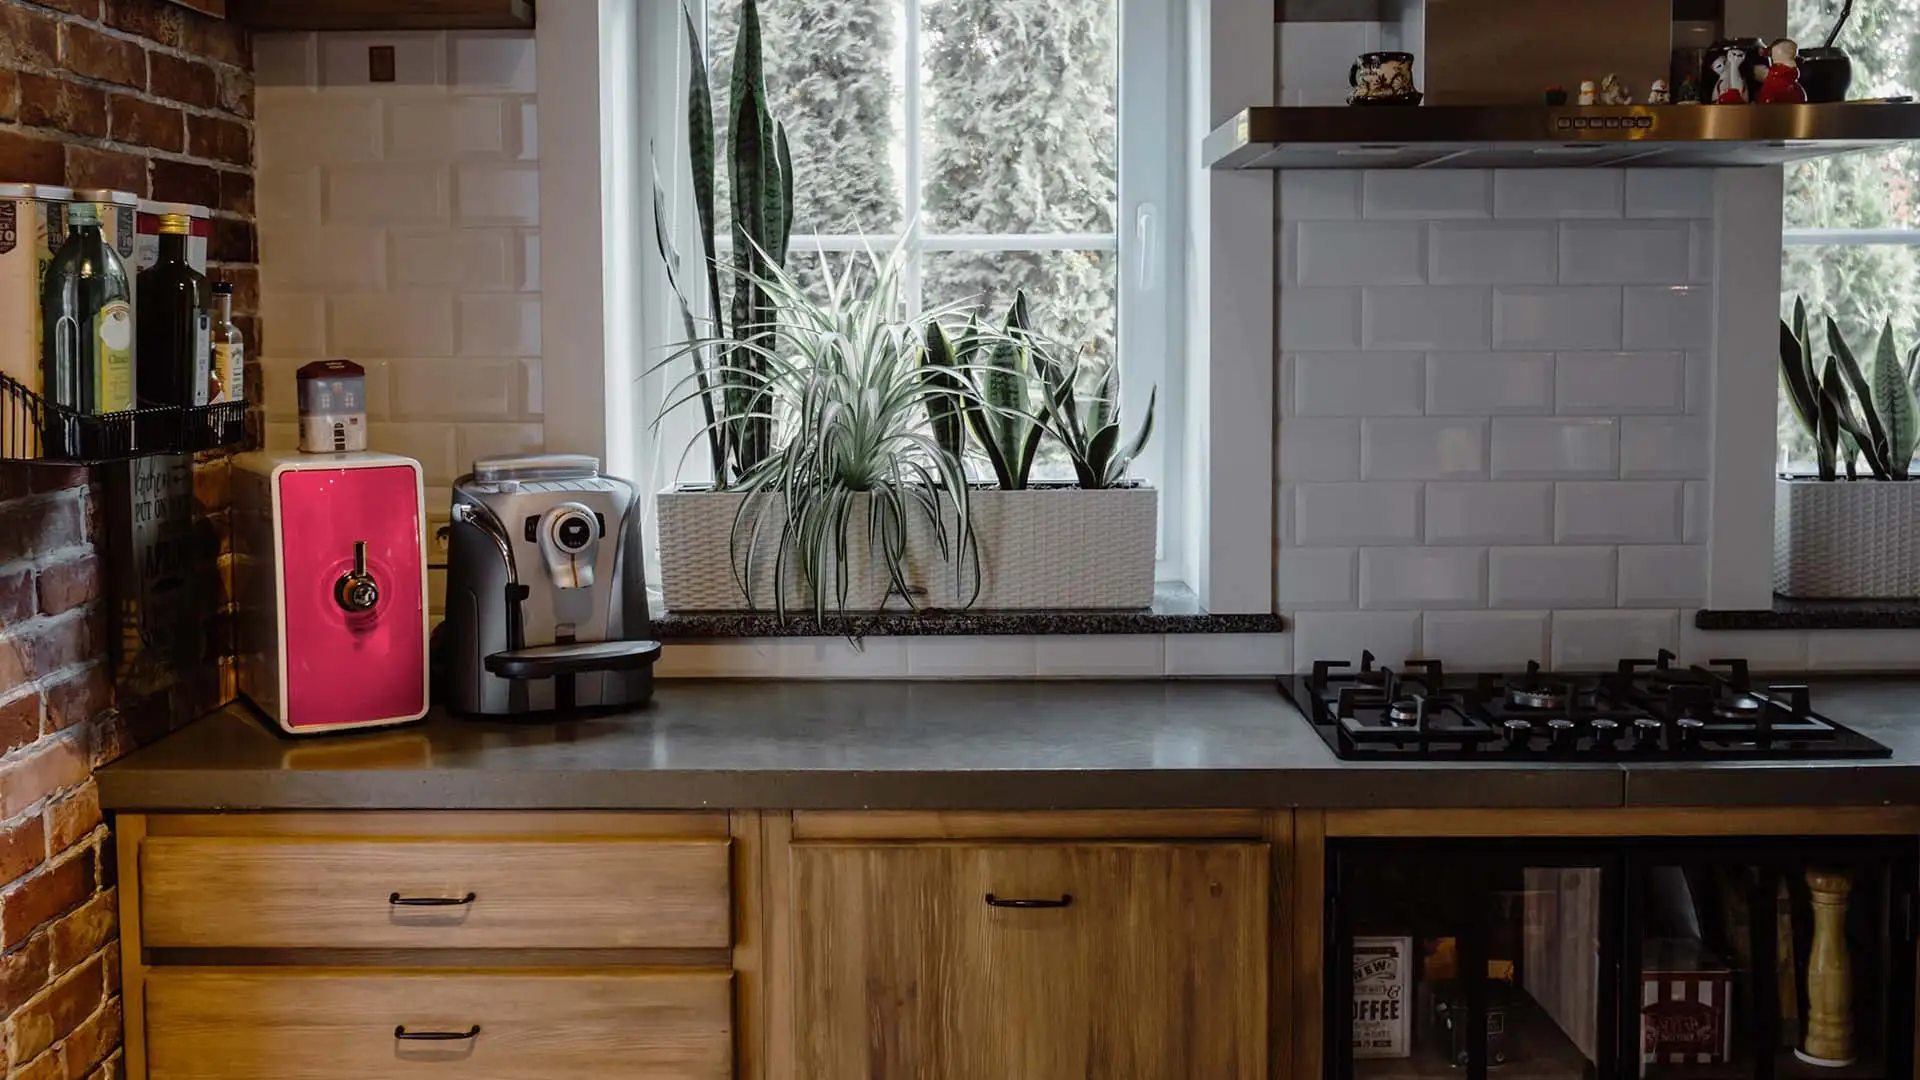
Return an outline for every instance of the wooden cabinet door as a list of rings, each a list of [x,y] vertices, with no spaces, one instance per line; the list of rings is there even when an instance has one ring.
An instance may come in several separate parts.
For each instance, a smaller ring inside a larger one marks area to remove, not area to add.
[[[1266,1069],[1268,849],[1246,843],[886,845],[796,844],[792,851],[793,1018],[797,1078],[809,1080],[1260,1080]],[[999,903],[1036,901],[1049,906],[995,906]]]

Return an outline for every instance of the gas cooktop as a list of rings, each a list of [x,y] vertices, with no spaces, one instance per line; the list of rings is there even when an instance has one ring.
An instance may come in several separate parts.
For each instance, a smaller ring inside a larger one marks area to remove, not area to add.
[[[1451,674],[1437,661],[1408,661],[1397,670],[1380,664],[1365,651],[1357,667],[1345,661],[1314,661],[1311,674],[1283,677],[1281,687],[1339,758],[1356,760],[1455,761],[1539,760],[1588,761],[1746,760],[1750,761],[1888,757],[1889,748],[1813,711],[1812,692],[1806,684],[1755,686],[1745,660],[1713,660],[1707,665],[1678,666],[1675,655],[1663,649],[1655,659],[1622,659],[1613,673],[1550,674],[1531,661],[1523,674]]]

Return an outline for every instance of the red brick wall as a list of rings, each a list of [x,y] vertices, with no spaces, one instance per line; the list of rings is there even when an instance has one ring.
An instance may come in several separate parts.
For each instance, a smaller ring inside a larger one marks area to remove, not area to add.
[[[107,664],[102,484],[86,471],[0,463],[0,1076],[12,1080],[118,1078],[121,1018],[115,912],[115,865],[91,771],[216,704],[224,690],[217,658],[156,685],[114,687]],[[115,187],[161,200],[199,203],[215,207],[209,275],[236,282],[236,304],[251,344],[257,343],[250,45],[244,30],[161,0],[0,0],[0,180]],[[195,495],[215,518],[224,517],[225,467],[215,461],[196,468]]]

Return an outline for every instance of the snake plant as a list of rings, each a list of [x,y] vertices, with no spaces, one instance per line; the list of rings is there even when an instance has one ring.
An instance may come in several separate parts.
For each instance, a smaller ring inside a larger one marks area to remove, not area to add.
[[[1825,337],[1829,351],[1823,365],[1815,367],[1815,346],[1809,333],[1804,302],[1796,300],[1792,322],[1781,322],[1781,377],[1793,412],[1813,438],[1820,480],[1836,480],[1843,467],[1850,480],[1857,475],[1856,461],[1863,459],[1874,479],[1909,480],[1916,447],[1920,447],[1920,386],[1920,345],[1909,352],[1903,365],[1896,348],[1891,320],[1883,327],[1874,353],[1871,372],[1864,372],[1832,316],[1826,318]]]
[[[1132,440],[1123,445],[1118,405],[1118,365],[1111,358],[1095,366],[1090,373],[1094,391],[1083,400],[1078,385],[1082,377],[1079,362],[1062,356],[1049,344],[1036,340],[1033,346],[1036,368],[1046,389],[1046,403],[1040,423],[1044,430],[1064,447],[1081,489],[1102,489],[1120,486],[1126,479],[1127,470],[1151,437],[1157,400],[1157,387],[1150,393],[1142,424]]]
[[[1038,420],[1044,405],[1032,358],[1033,337],[1026,294],[1020,290],[1010,306],[1001,330],[984,326],[971,315],[957,341],[949,339],[936,316],[929,319],[925,358],[928,384],[936,391],[927,401],[928,420],[937,438],[959,460],[969,429],[992,469],[999,489],[1020,490],[1026,489],[1044,430]],[[964,429],[953,420],[964,419]]]
[[[681,8],[692,60],[688,94],[688,125],[693,195],[701,239],[703,278],[692,283],[713,333],[705,333],[684,282],[680,257],[670,235],[670,210],[655,168],[654,199],[656,242],[681,309],[687,341],[709,342],[710,346],[687,353],[694,366],[715,488],[735,488],[773,453],[773,419],[767,400],[770,375],[765,363],[767,337],[774,332],[774,301],[765,284],[783,272],[793,223],[793,169],[785,126],[771,114],[764,76],[760,18],[757,0],[742,0],[729,91],[727,169],[731,216],[730,296],[724,298],[716,238],[716,144],[709,72],[692,11]]]

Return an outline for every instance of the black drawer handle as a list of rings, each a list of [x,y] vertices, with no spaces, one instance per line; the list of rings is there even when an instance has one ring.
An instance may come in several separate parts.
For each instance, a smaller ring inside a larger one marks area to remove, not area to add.
[[[1022,909],[1055,909],[1069,907],[1073,901],[1072,894],[1064,894],[1058,899],[1042,899],[1038,898],[1028,899],[1002,898],[990,893],[985,896],[986,903],[991,907]]]
[[[466,1031],[422,1031],[408,1032],[404,1025],[395,1026],[394,1033],[395,1039],[411,1041],[462,1041],[475,1039],[482,1029],[478,1024],[474,1024]]]
[[[463,906],[471,904],[477,899],[477,894],[470,891],[461,897],[404,897],[398,892],[391,893],[388,903],[393,906],[426,907],[440,907]]]

